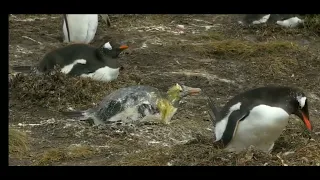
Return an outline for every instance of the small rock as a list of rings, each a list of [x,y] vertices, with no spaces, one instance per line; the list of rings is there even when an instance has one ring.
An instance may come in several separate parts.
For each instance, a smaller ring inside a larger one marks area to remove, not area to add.
[[[213,26],[205,26],[205,29],[206,31],[211,29]]]
[[[305,161],[307,164],[309,161],[306,157],[302,157],[301,160]]]
[[[292,154],[296,153],[293,151],[290,151],[283,153],[283,156],[287,156],[291,154]]]
[[[184,25],[177,25],[177,28],[181,29],[185,29]]]
[[[74,109],[75,108],[69,107],[68,106],[68,110],[73,111]]]

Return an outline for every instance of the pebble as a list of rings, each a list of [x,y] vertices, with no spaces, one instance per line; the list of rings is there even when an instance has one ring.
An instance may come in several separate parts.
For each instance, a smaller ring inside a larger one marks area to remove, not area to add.
[[[177,28],[184,29],[185,29],[184,25],[177,25]]]

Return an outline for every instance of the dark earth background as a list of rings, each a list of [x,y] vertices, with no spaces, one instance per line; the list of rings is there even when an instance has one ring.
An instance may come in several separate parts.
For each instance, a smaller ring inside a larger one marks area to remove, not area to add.
[[[319,84],[320,80],[320,44],[319,31],[306,27],[292,29],[284,28],[274,25],[262,25],[251,27],[243,27],[237,24],[241,15],[211,15],[109,15],[113,26],[109,27],[99,18],[99,25],[93,45],[97,46],[112,38],[124,40],[128,42],[130,48],[121,54],[120,61],[124,68],[117,81],[106,83],[71,77],[58,73],[50,76],[22,75],[13,76],[14,72],[9,69],[9,165],[173,165],[277,165],[281,166],[294,165],[320,165],[320,140],[319,136],[320,98]],[[233,96],[242,91],[259,86],[271,84],[287,85],[303,89],[309,98],[310,118],[313,124],[314,132],[308,133],[301,120],[293,116],[290,120],[290,124],[276,143],[274,151],[269,155],[262,153],[251,148],[241,154],[227,153],[214,146],[213,125],[207,112],[206,97],[204,93],[198,96],[187,97],[169,125],[158,124],[127,126],[112,125],[99,127],[91,126],[87,123],[65,118],[58,112],[70,107],[77,109],[86,109],[91,107],[109,93],[118,88],[136,84],[150,85],[165,91],[176,82],[194,87],[198,87],[211,96],[217,105],[221,106]],[[62,15],[9,15],[9,65],[34,65],[49,51],[66,45],[62,41]],[[320,23],[319,19],[312,21]]]

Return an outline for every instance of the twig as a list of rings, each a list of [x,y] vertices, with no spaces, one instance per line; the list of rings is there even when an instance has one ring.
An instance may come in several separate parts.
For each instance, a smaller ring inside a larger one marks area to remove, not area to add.
[[[41,45],[42,45],[42,43],[31,38],[26,36],[21,36],[24,38],[28,39]]]
[[[288,166],[288,164],[285,164],[284,160],[279,156],[281,155],[276,155],[277,158],[280,159],[281,162],[283,166]]]

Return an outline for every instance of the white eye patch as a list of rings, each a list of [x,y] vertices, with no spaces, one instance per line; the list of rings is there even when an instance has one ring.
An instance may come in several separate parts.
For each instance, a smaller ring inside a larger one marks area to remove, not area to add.
[[[307,97],[297,96],[297,101],[298,101],[301,108],[303,108],[305,106],[306,98]]]
[[[112,47],[108,41],[107,43],[105,43],[103,47],[109,50],[112,50]]]
[[[77,63],[82,64],[86,64],[86,60],[84,59],[79,59],[73,62],[76,64]]]

